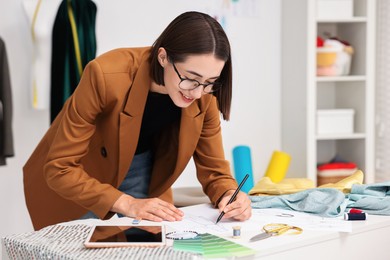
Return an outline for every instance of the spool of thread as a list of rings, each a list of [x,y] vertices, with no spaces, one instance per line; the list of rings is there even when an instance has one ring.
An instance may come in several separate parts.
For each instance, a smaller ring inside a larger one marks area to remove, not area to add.
[[[347,220],[366,220],[367,218],[367,214],[363,212],[364,213],[344,213],[344,219]]]
[[[280,151],[274,151],[271,158],[266,171],[265,176],[270,178],[274,183],[277,183],[284,179],[290,163],[291,157],[290,155],[284,152]]]
[[[241,237],[241,227],[239,226],[234,226],[233,229],[233,238],[234,238],[236,239]]]
[[[250,174],[244,185],[242,186],[241,191],[247,193],[252,189],[254,185],[253,178],[252,164],[251,157],[251,152],[249,147],[244,145],[240,145],[238,146],[234,147],[233,152],[234,174],[237,181],[238,182],[242,180],[245,176],[246,174]]]

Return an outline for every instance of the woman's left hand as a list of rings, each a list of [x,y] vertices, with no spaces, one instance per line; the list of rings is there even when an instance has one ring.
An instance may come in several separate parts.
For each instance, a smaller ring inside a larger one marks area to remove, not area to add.
[[[252,214],[251,207],[251,202],[248,197],[246,193],[240,191],[237,195],[236,198],[231,204],[227,205],[227,204],[234,192],[234,190],[230,190],[226,192],[224,196],[221,200],[218,205],[220,212],[224,211],[225,213],[223,217],[223,219],[232,218],[239,221],[243,221],[248,219],[250,218]]]

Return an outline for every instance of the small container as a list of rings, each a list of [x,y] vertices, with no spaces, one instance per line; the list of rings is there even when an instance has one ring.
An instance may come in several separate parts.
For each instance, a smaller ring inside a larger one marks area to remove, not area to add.
[[[326,109],[322,110],[317,110],[317,134],[350,134],[354,132],[354,115],[355,111],[352,109]]]

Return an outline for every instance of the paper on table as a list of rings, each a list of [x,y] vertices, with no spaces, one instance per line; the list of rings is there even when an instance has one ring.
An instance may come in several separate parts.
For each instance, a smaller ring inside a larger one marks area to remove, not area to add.
[[[252,219],[264,221],[271,223],[277,222],[297,226],[305,230],[326,231],[352,232],[352,226],[351,222],[343,220],[341,217],[333,218],[328,218],[317,216],[317,215],[294,211],[273,208],[271,209],[253,209],[252,211],[253,215]]]
[[[325,231],[352,232],[352,222],[343,220],[341,217],[335,218],[326,218],[311,214],[295,211],[274,208],[266,209],[252,209],[252,218],[244,222],[228,220],[221,220],[216,226],[215,222],[219,215],[219,210],[214,208],[209,204],[201,204],[194,206],[183,208],[185,215],[182,221],[170,222],[165,221],[164,224],[175,230],[181,231],[188,230],[193,230],[199,233],[230,234],[233,226],[240,225],[243,230],[253,230],[253,227],[261,227],[266,224],[273,223],[284,223],[300,227],[306,230]],[[68,225],[82,223],[82,224],[93,225],[105,223],[120,224],[131,224],[132,218],[119,218],[115,216],[109,220],[104,221],[96,219],[80,220],[64,223]],[[150,221],[143,220],[144,224]]]
[[[253,230],[254,227],[261,227],[266,224],[273,223],[283,223],[297,226],[307,230],[322,230],[327,231],[350,232],[352,231],[352,225],[351,223],[340,218],[327,218],[321,217],[311,214],[300,212],[273,208],[271,209],[252,209],[253,216],[248,220],[243,222],[228,220],[223,220],[216,225],[215,222],[218,217],[219,213],[218,209],[213,208],[210,204],[202,204],[199,205],[183,208],[185,215],[182,221],[172,222],[165,222],[163,223],[175,230],[183,231],[184,230],[193,230],[199,233],[230,234],[233,226],[240,225],[242,229]]]
[[[191,230],[195,231],[199,233],[220,233],[229,232],[231,229],[230,225],[224,223],[223,219],[217,224],[215,224],[220,212],[209,204],[202,204],[199,205],[188,207],[182,209],[185,214],[182,221],[170,222],[163,222],[168,226],[176,230],[180,231]]]
[[[217,225],[215,223],[220,213],[219,210],[213,207],[209,204],[201,204],[193,206],[182,208],[185,215],[182,221],[172,222],[164,222],[164,224],[173,229],[179,231],[184,231],[188,230],[195,231],[202,234],[207,233],[226,236],[231,237],[232,231],[232,226],[240,226],[243,232],[248,233],[247,231],[253,231],[255,226],[259,231],[263,225],[268,223],[261,224],[261,225],[252,218],[243,222],[239,221],[235,221],[230,219],[222,219]]]

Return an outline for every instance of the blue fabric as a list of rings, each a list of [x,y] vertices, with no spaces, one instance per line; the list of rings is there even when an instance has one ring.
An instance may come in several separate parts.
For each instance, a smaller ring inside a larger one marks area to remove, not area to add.
[[[276,196],[250,196],[252,208],[279,208],[310,213],[325,217],[336,217],[341,215],[348,209],[353,208],[360,209],[369,214],[382,215],[390,215],[390,181],[373,184],[364,184],[366,185],[356,184],[352,185],[351,192],[346,195],[338,190],[333,188],[318,188],[310,189],[299,192],[293,194]]]
[[[390,182],[383,182],[381,183],[360,185],[354,184],[348,197],[348,203],[347,208],[355,208],[363,210],[367,213],[371,214],[382,215],[390,215]]]
[[[250,196],[252,208],[279,208],[310,213],[325,217],[334,217],[341,216],[345,211],[347,205],[344,193],[336,189],[330,188],[314,188],[292,194],[273,196]]]
[[[121,184],[118,189],[123,192],[132,196],[136,198],[147,198],[151,175],[152,165],[152,151],[146,151],[146,152],[134,155],[133,161],[127,174],[125,178]],[[79,219],[98,218],[93,212],[88,212]],[[124,215],[118,214],[121,218]]]

